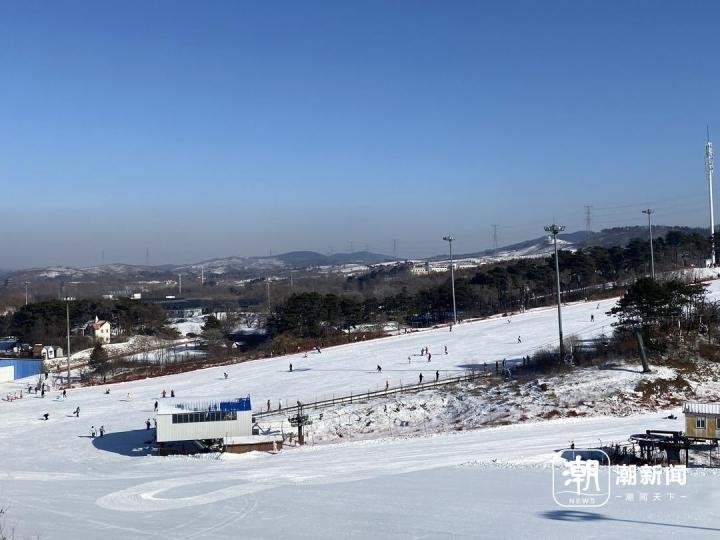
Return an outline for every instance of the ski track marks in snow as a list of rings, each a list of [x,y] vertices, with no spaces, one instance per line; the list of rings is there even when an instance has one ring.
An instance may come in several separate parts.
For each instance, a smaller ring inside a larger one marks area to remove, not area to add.
[[[163,389],[174,389],[178,397],[251,395],[257,411],[269,397],[274,408],[278,399],[293,401],[382,387],[387,379],[391,385],[416,382],[418,373],[447,375],[463,371],[463,365],[520,357],[556,343],[556,308],[549,307],[511,316],[468,322],[455,326],[451,333],[447,327],[325,349],[319,354],[296,354],[157,378],[110,385],[111,395],[103,395],[104,387],[72,388],[66,401],[53,399],[55,392],[43,399],[28,396],[15,402],[0,402],[0,431],[3,437],[3,458],[0,464],[0,478],[7,487],[0,495],[14,499],[15,508],[26,509],[33,522],[18,532],[22,535],[36,534],[48,539],[75,532],[75,519],[79,538],[175,537],[199,539],[205,526],[213,527],[213,534],[226,537],[239,520],[257,512],[257,494],[276,488],[335,484],[480,463],[527,465],[542,463],[556,450],[567,447],[572,439],[579,447],[626,440],[630,434],[648,429],[681,429],[682,420],[664,420],[669,411],[644,415],[564,419],[463,432],[352,442],[284,450],[278,455],[223,456],[221,460],[164,458],[139,452],[104,450],[94,445],[88,435],[89,427],[103,425],[113,434],[129,434],[142,429]],[[612,318],[604,314],[617,302],[613,299],[564,306],[563,319],[566,335],[594,336],[611,332]],[[28,380],[0,384],[0,395],[27,387]],[[433,357],[430,363],[418,356],[406,357],[419,353],[422,347],[430,347]],[[720,282],[712,282],[708,299],[718,299]],[[137,513],[137,520],[113,516],[127,512]],[[288,362],[308,371],[288,373]],[[69,416],[76,406],[81,406],[80,419]],[[48,410],[51,416],[47,423],[38,419]],[[383,366],[382,374],[374,373],[377,363]],[[67,498],[68,485],[73,490],[72,499]],[[223,370],[231,376],[224,381]],[[446,344],[450,354],[442,354]]]

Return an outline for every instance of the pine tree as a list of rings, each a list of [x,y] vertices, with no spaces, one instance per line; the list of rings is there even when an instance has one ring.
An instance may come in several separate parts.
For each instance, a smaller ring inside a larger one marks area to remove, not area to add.
[[[88,364],[91,369],[100,375],[104,375],[107,370],[109,362],[109,357],[107,352],[100,342],[96,343],[90,356],[89,362]]]

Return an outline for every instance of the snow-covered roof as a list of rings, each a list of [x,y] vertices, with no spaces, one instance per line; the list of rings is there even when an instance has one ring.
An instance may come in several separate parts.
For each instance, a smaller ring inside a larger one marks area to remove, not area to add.
[[[683,405],[683,413],[688,414],[697,414],[716,415],[720,415],[720,403],[708,403],[688,402]]]

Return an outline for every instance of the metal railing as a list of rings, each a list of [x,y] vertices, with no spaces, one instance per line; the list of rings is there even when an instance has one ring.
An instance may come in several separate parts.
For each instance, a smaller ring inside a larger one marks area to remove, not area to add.
[[[368,401],[375,398],[386,397],[399,394],[419,391],[436,388],[441,386],[474,380],[483,377],[490,376],[495,371],[469,371],[460,376],[446,378],[419,383],[395,386],[386,389],[363,392],[352,392],[348,394],[310,402],[300,402],[299,406],[295,405],[267,410],[254,411],[252,416],[256,419],[267,417],[296,413],[301,408],[305,410],[325,408],[339,405],[350,404]]]

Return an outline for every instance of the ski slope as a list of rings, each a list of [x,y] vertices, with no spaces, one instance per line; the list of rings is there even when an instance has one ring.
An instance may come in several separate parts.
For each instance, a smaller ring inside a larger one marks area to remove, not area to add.
[[[441,538],[608,537],[657,538],[660,532],[712,537],[720,532],[714,526],[720,495],[717,477],[705,471],[694,471],[687,483],[687,500],[647,507],[615,504],[583,516],[561,514],[551,498],[549,470],[537,466],[572,440],[579,446],[624,440],[632,433],[649,429],[682,429],[681,421],[662,419],[667,413],[613,418],[599,417],[523,424],[458,433],[431,434],[410,439],[393,438],[283,450],[279,455],[255,453],[241,456],[164,457],[149,455],[144,442],[153,436],[143,427],[163,389],[174,389],[178,397],[251,395],[257,409],[268,399],[293,401],[383,386],[416,381],[419,371],[431,378],[437,368],[444,375],[463,371],[470,365],[526,355],[556,343],[556,309],[547,308],[516,315],[460,324],[450,332],[447,327],[323,350],[321,354],[293,355],[110,386],[107,396],[103,387],[72,389],[64,402],[52,391],[44,399],[33,395],[14,402],[0,401],[0,504],[9,505],[7,521],[20,537],[64,538],[272,538],[289,535],[298,538]],[[566,335],[591,336],[610,331],[611,318],[605,315],[615,300],[564,306],[563,319]],[[89,427],[104,425],[108,434],[103,440],[89,438]],[[0,395],[23,388],[22,382],[0,384]],[[417,355],[424,346],[433,354],[431,363]],[[718,282],[711,283],[711,298],[718,298]],[[51,415],[48,422],[39,419],[45,411]],[[79,405],[80,419],[70,414]],[[383,366],[382,375],[375,372],[377,363]]]

